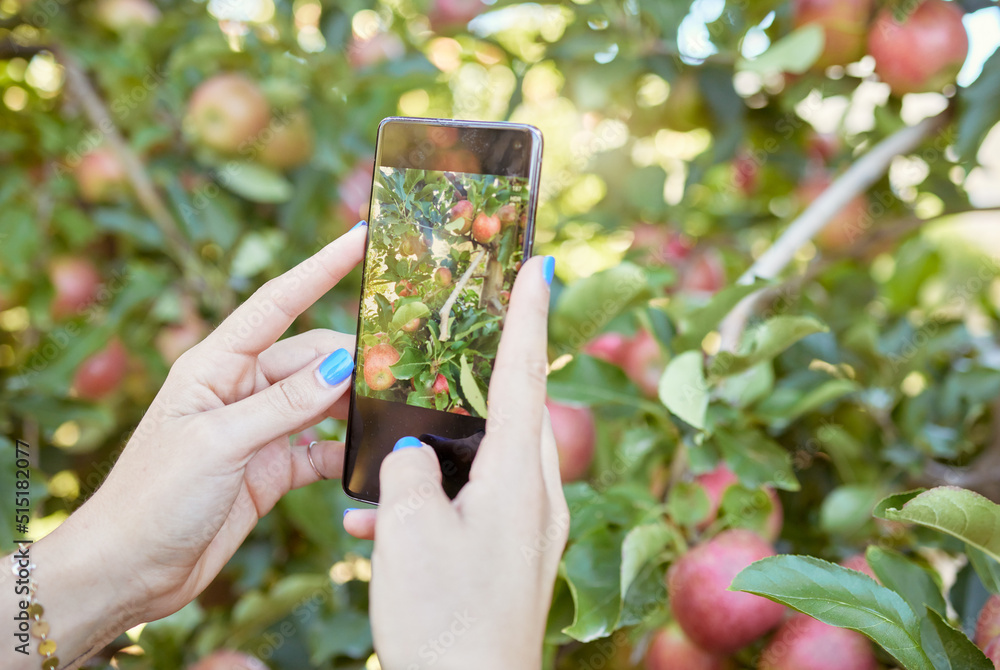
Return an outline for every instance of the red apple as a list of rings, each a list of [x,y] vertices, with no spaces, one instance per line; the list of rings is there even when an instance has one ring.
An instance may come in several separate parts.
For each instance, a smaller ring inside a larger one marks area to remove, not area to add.
[[[796,614],[783,623],[765,648],[757,666],[758,670],[875,670],[879,667],[868,639],[858,632],[829,625],[803,614]]]
[[[410,281],[402,280],[397,282],[395,290],[398,297],[406,297],[417,294],[414,286]]]
[[[273,123],[271,127],[272,133],[269,138],[259,150],[258,159],[266,165],[282,170],[293,168],[308,162],[312,155],[314,140],[314,135],[311,123],[307,114],[304,110],[297,110],[290,113],[283,123]]]
[[[78,165],[73,170],[73,175],[77,183],[81,199],[89,203],[102,203],[111,202],[120,198],[125,191],[128,181],[123,167],[114,151],[106,147],[99,147],[82,156]]]
[[[690,293],[705,295],[710,295],[715,293],[725,286],[726,280],[725,273],[719,253],[713,248],[709,248],[695,254],[690,258],[683,270],[679,285],[680,290]]]
[[[872,224],[873,219],[869,212],[868,202],[866,196],[860,195],[848,201],[815,238],[817,245],[824,249],[832,251],[841,251],[851,246],[868,231]],[[832,177],[825,173],[817,173],[809,176],[796,188],[795,196],[803,208],[822,194],[832,184]]]
[[[338,186],[338,192],[340,203],[340,214],[346,221],[353,222],[368,217],[371,197],[373,176],[373,159],[369,159],[358,162],[354,167],[340,182]]]
[[[460,218],[464,221],[459,233],[466,234],[470,231],[474,214],[474,209],[472,204],[467,200],[461,200],[449,209],[450,220],[453,221]]]
[[[702,530],[708,528],[718,517],[719,509],[726,491],[732,486],[739,484],[739,478],[723,463],[713,471],[697,476],[694,481],[706,494],[710,502],[709,512],[705,520],[698,526]],[[771,502],[772,510],[767,518],[764,534],[764,539],[772,542],[779,537],[783,523],[783,507],[774,489],[770,487],[763,487]]]
[[[859,553],[848,557],[839,563],[846,568],[860,572],[868,576],[874,580],[879,581],[863,553]]]
[[[49,278],[54,288],[54,297],[49,309],[54,319],[60,319],[75,315],[96,301],[101,285],[101,279],[97,270],[89,260],[79,257],[59,257],[49,263]]]
[[[371,347],[364,356],[364,377],[367,384],[372,390],[379,391],[387,389],[395,383],[396,379],[389,367],[399,361],[400,353],[389,344],[379,344]]]
[[[234,73],[224,73],[212,77],[198,86],[189,100],[184,126],[196,140],[213,149],[223,153],[233,153],[255,140],[267,125],[270,119],[269,104],[258,85],[242,74]]]
[[[506,229],[511,224],[517,221],[519,217],[515,204],[511,203],[506,203],[497,210],[496,215],[499,219],[502,225],[502,229]]]
[[[645,669],[650,670],[725,670],[731,667],[730,662],[724,658],[708,653],[697,646],[686,637],[681,629],[675,624],[671,624],[655,633],[645,656]]]
[[[662,351],[659,344],[648,331],[642,330],[637,333],[635,337],[630,340],[625,350],[621,366],[628,377],[649,397],[657,397],[659,381],[665,367]]]
[[[127,352],[119,340],[113,338],[106,348],[94,354],[85,360],[76,371],[73,382],[73,387],[79,397],[88,400],[99,400],[118,388],[124,378],[127,369],[128,359]]]
[[[621,366],[626,358],[627,350],[630,345],[628,338],[620,333],[610,332],[599,335],[585,345],[582,352],[617,366]]]
[[[954,81],[968,54],[969,40],[962,19],[964,14],[957,3],[943,0],[924,0],[901,24],[895,20],[891,6],[880,12],[868,36],[868,51],[876,60],[875,72],[898,95],[915,92],[938,91]]]
[[[548,409],[559,457],[560,473],[563,483],[585,478],[594,455],[596,438],[596,428],[593,416],[590,409],[561,404],[550,399],[545,402]]]
[[[108,29],[118,32],[126,32],[136,29],[140,29],[152,26],[158,23],[161,17],[161,13],[157,7],[147,0],[99,0],[96,7],[96,15],[99,22]]]
[[[823,29],[825,40],[823,52],[813,67],[820,69],[833,65],[845,65],[859,60],[865,54],[865,44],[869,22],[873,8],[873,0],[794,0],[792,4],[793,14],[793,24],[796,28],[809,24],[819,24]]]
[[[452,273],[450,269],[446,267],[438,267],[434,273],[434,280],[439,286],[444,287],[450,286],[452,282]]]
[[[372,66],[382,62],[399,59],[405,55],[406,48],[402,40],[397,34],[389,32],[380,32],[366,39],[359,39],[356,34],[348,47],[347,56],[349,63],[356,69]]]
[[[978,617],[976,627],[974,638],[976,644],[983,649],[992,642],[1000,637],[1000,595],[993,594],[988,598]]]
[[[419,318],[414,318],[402,326],[401,329],[406,332],[411,333],[415,332],[419,329],[422,324],[422,320]]]
[[[488,7],[482,0],[434,0],[428,15],[433,29],[438,31],[456,28],[464,26]]]
[[[991,641],[990,643],[983,647],[983,652],[993,664],[995,670],[1000,670],[1000,636]]]
[[[460,415],[467,416],[471,416],[471,414],[464,408],[460,406],[455,406],[448,410],[448,412]]]
[[[511,292],[507,290],[501,290],[499,294],[500,302],[505,305],[509,303]]]
[[[444,375],[439,373],[435,379],[432,386],[432,390],[435,395],[449,393],[450,387],[447,379]]]
[[[472,234],[474,239],[482,244],[486,244],[492,241],[500,231],[501,225],[500,220],[496,215],[490,216],[481,211],[475,218],[472,225]]]
[[[669,570],[667,576],[670,606],[676,620],[690,639],[701,648],[711,653],[722,655],[733,653],[760,637],[779,624],[785,613],[784,606],[755,595],[727,590],[734,577],[751,563],[774,554],[772,547],[755,533],[740,528],[723,532],[710,541],[696,547],[680,558]]]
[[[389,343],[389,337],[387,333],[379,332],[374,335],[377,344],[385,344]],[[373,345],[366,345],[363,349],[362,358],[366,358],[369,352]]]
[[[194,665],[189,666],[188,670],[269,670],[267,665],[257,658],[244,653],[231,650],[218,650],[203,658]]]

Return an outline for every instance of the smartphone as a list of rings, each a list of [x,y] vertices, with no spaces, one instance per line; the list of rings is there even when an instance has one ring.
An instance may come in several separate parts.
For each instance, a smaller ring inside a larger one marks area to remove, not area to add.
[[[415,436],[435,449],[441,465],[444,489],[453,498],[467,481],[472,461],[485,432],[488,388],[513,282],[522,263],[531,256],[543,141],[539,129],[524,124],[392,117],[379,124],[357,334],[356,366],[352,382],[342,483],[346,494],[359,501],[378,503],[380,465],[402,436]]]

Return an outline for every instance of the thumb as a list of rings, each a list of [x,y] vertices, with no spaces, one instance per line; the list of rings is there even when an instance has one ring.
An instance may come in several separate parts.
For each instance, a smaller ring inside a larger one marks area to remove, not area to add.
[[[392,453],[385,458],[380,468],[380,494],[377,527],[389,523],[393,525],[402,524],[412,517],[425,518],[455,513],[442,487],[442,475],[439,461],[434,450],[414,437],[404,437],[397,442]]]
[[[318,359],[297,372],[244,399],[209,413],[226,428],[227,440],[253,452],[276,439],[287,435],[320,416],[347,391],[355,363],[347,349],[338,349],[322,359]]]

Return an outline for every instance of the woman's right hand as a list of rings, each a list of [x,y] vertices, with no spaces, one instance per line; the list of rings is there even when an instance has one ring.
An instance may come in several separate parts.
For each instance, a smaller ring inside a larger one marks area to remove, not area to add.
[[[527,670],[540,667],[544,632],[555,576],[568,533],[569,516],[561,485],[556,447],[545,408],[546,378],[546,325],[553,258],[549,257],[526,261],[515,284],[489,391],[489,412],[486,434],[474,460],[469,482],[452,502],[442,490],[440,465],[434,451],[414,438],[403,438],[383,464],[380,473],[381,497],[379,510],[354,510],[345,517],[345,529],[359,537],[376,536],[369,608],[376,650],[383,667],[392,670],[460,668]]]

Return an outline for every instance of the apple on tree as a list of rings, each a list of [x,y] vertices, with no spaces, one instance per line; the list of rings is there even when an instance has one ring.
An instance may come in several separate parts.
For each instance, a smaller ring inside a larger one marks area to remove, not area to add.
[[[271,137],[263,144],[258,153],[257,157],[260,162],[276,169],[285,170],[307,163],[312,156],[314,140],[314,132],[307,113],[300,109],[290,113],[283,123],[273,125]]]
[[[587,408],[562,404],[549,399],[546,401],[558,454],[561,479],[564,483],[585,478],[594,455],[596,438],[596,428],[592,412]]]
[[[452,273],[450,269],[446,267],[438,267],[434,273],[434,280],[440,287],[447,287],[451,285],[452,281]]]
[[[659,381],[665,367],[663,353],[659,344],[653,336],[646,330],[640,330],[628,343],[624,350],[624,354],[621,366],[626,375],[649,397],[655,397],[658,392]]]
[[[76,372],[73,381],[73,388],[81,399],[94,401],[103,398],[119,387],[126,373],[128,364],[128,358],[126,350],[119,340],[113,338],[106,348],[85,359]]]
[[[449,215],[451,220],[462,219],[463,223],[462,228],[459,230],[460,234],[468,234],[471,228],[475,212],[472,204],[467,200],[461,200],[449,209]]]
[[[222,73],[214,76],[203,82],[196,88],[189,101],[184,126],[193,138],[202,144],[222,153],[232,154],[251,143],[267,126],[270,120],[270,110],[268,102],[258,85],[244,75],[237,73]]]
[[[705,520],[699,525],[699,529],[703,530],[707,528],[717,519],[725,493],[731,487],[739,484],[739,478],[723,463],[714,470],[696,477],[694,481],[707,495],[710,506]],[[775,490],[771,487],[763,487],[771,503],[771,511],[768,515],[765,526],[764,539],[772,542],[779,537],[783,523],[783,508]]]
[[[475,218],[472,225],[472,235],[475,240],[482,244],[487,244],[493,240],[500,231],[501,227],[501,221],[497,215],[488,215],[481,211]]]
[[[757,639],[779,624],[785,613],[785,606],[755,595],[727,590],[738,573],[755,561],[775,554],[771,545],[751,531],[742,529],[726,530],[709,541],[697,546],[677,560],[668,570],[667,577],[670,607],[675,619],[688,637],[701,648],[711,653],[722,655],[731,654]]]
[[[432,388],[433,393],[436,395],[449,393],[450,387],[447,378],[442,374],[438,373],[433,383]]]
[[[400,353],[391,345],[386,343],[372,346],[364,355],[364,380],[373,391],[380,391],[389,389],[397,380],[389,367],[399,361]]]
[[[114,151],[108,147],[98,147],[81,157],[80,161],[73,170],[73,175],[78,187],[81,199],[88,203],[102,203],[113,202],[125,193],[128,183],[125,170]]]
[[[881,80],[887,84],[896,95],[929,91],[940,91],[944,86],[953,82],[968,55],[969,41],[962,19],[964,14],[958,3],[942,0],[926,0],[918,5],[903,22],[897,22],[891,6],[880,11],[868,35],[868,50],[875,60],[875,70]]]
[[[49,264],[48,270],[49,278],[54,290],[54,298],[49,308],[54,319],[62,319],[75,315],[96,301],[101,285],[101,277],[94,265],[88,260],[81,257],[69,256],[55,258]]]
[[[732,667],[731,662],[723,657],[712,654],[700,648],[688,639],[678,625],[671,623],[656,632],[652,639],[645,657],[645,670],[727,670]]]
[[[338,184],[339,208],[341,217],[353,225],[353,222],[367,217],[370,205],[373,174],[373,158],[357,162],[352,169]]]
[[[879,667],[870,644],[866,637],[855,631],[829,625],[804,614],[795,614],[783,623],[764,649],[757,670],[875,670]]]
[[[864,55],[869,23],[873,9],[873,0],[794,0],[792,4],[793,14],[793,25],[797,28],[811,24],[817,24],[822,27],[825,39],[823,51],[813,68],[824,69],[832,65],[844,65],[857,61]]]

